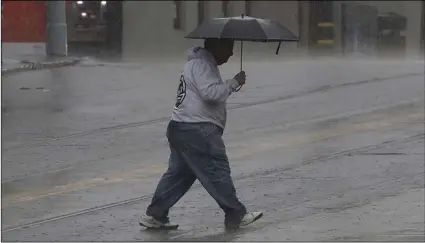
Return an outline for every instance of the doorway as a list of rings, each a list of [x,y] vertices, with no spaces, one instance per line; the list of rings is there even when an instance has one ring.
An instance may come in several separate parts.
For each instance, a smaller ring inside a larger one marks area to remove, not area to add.
[[[72,55],[94,56],[103,57],[115,57],[121,55],[122,43],[122,1],[69,1],[67,8],[68,41],[69,53]]]

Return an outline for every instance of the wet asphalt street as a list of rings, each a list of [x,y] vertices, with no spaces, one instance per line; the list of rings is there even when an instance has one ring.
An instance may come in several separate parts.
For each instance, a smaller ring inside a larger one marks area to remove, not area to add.
[[[146,231],[137,224],[138,218],[149,203],[153,191],[167,164],[168,152],[165,130],[174,101],[179,75],[183,62],[172,62],[144,64],[84,62],[79,66],[22,73],[4,77],[2,81],[2,241],[269,241],[347,241],[424,241],[424,61],[324,60],[281,62],[274,61],[246,62],[247,84],[229,99],[228,125],[224,137],[238,194],[249,210],[262,210],[266,215],[258,222],[234,232],[225,232],[223,225],[223,213],[198,182],[173,208],[170,217],[181,225],[178,230],[168,232]],[[222,68],[222,75],[230,78],[238,69],[238,59]]]

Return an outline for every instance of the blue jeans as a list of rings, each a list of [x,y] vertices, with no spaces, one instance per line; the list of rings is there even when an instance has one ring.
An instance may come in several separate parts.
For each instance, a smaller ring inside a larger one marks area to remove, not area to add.
[[[168,124],[167,135],[171,151],[168,170],[164,173],[156,189],[151,203],[147,209],[146,214],[153,217],[158,220],[163,221],[167,221],[169,210],[190,188],[197,178],[212,197],[214,198],[225,214],[225,224],[239,224],[242,218],[247,212],[245,206],[238,200],[233,182],[230,173],[231,173],[228,159],[224,143],[222,139],[223,129],[211,123],[183,123],[172,121]]]

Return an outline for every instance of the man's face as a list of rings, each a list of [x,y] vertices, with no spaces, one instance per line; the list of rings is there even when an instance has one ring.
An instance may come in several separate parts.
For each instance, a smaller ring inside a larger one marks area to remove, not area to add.
[[[221,42],[220,44],[217,51],[217,64],[220,65],[221,65],[227,62],[231,56],[233,56],[234,41],[228,40]]]

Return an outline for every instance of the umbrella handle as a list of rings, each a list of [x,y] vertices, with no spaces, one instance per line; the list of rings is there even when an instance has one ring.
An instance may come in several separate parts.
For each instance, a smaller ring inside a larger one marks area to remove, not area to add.
[[[241,41],[240,56],[241,54],[240,59],[240,71],[243,71],[243,64],[242,66],[243,60],[243,41]],[[242,87],[242,85],[240,85],[236,90],[237,93]]]
[[[243,67],[242,69],[243,65],[242,66],[243,59],[242,61],[243,57],[243,41],[241,41],[240,50],[240,71],[243,71]]]
[[[240,52],[240,71],[243,71],[243,64],[242,66],[243,62],[243,41],[241,41]],[[240,85],[236,90],[237,93],[242,87],[242,85]],[[244,18],[244,14],[241,14],[241,18]]]

